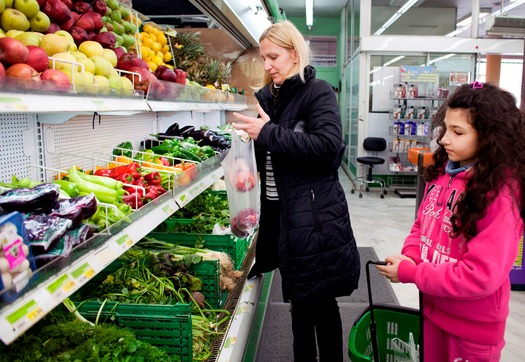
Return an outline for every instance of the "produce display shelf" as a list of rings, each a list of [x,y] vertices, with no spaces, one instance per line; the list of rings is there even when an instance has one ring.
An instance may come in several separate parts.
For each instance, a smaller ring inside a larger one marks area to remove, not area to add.
[[[224,174],[220,163],[212,161],[202,167],[199,178],[182,189],[174,189],[173,194],[167,193],[128,216],[127,220],[121,220],[110,228],[110,235],[99,235],[95,237],[98,241],[78,253],[74,260],[52,271],[36,271],[30,283],[20,294],[17,299],[11,302],[2,301],[3,304],[0,309],[0,338],[5,344],[9,344],[34,325],[63,301],[84,285],[107,266],[125,252],[183,205],[208,187]]]

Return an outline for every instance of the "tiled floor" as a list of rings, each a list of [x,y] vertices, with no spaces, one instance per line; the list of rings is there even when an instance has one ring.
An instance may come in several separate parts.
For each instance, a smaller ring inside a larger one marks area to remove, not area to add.
[[[400,198],[390,189],[384,199],[379,198],[379,192],[374,189],[368,193],[363,192],[363,198],[359,198],[358,192],[351,195],[352,183],[345,173],[341,172],[340,178],[347,195],[353,229],[359,246],[373,246],[380,260],[389,255],[398,254],[404,239],[408,233],[415,217],[415,208],[416,200],[412,198]],[[525,339],[525,292],[519,291],[512,291],[510,307],[511,311],[507,322],[506,337],[506,345],[503,351],[501,361],[507,362],[524,361],[523,346]],[[392,285],[401,305],[418,308],[418,293],[415,286],[396,283]]]

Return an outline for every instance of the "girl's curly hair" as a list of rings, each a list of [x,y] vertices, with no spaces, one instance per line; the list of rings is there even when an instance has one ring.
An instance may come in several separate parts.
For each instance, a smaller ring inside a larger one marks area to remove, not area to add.
[[[471,124],[478,134],[478,148],[476,160],[473,166],[474,172],[467,182],[464,197],[457,201],[455,211],[451,218],[453,236],[464,235],[468,241],[477,234],[477,223],[486,213],[487,208],[495,198],[502,187],[507,186],[512,193],[520,210],[521,219],[525,221],[525,147],[525,116],[516,105],[516,100],[512,94],[490,83],[476,84],[476,88],[470,84],[462,85],[449,97],[439,109],[435,116],[433,124],[439,131],[437,138],[438,147],[433,156],[433,164],[424,171],[424,179],[428,182],[445,173],[445,165],[448,159],[445,149],[440,143],[446,131],[444,121],[447,109],[464,109],[469,111]]]

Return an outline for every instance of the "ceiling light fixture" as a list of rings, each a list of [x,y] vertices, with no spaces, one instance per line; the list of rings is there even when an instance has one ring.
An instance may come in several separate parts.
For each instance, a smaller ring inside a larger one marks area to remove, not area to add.
[[[407,11],[417,2],[420,0],[409,0],[388,20],[373,34],[375,35],[379,35],[381,34],[392,24]]]
[[[305,0],[306,21],[306,24],[308,28],[310,31],[313,25],[313,0]]]
[[[455,36],[469,29],[472,23],[472,17],[467,18],[461,21],[456,24],[456,30],[452,32],[445,35],[445,36],[450,37]],[[492,13],[489,15],[495,16],[503,14],[517,7],[525,2],[525,0],[515,0],[508,5]],[[480,12],[479,19],[479,24],[485,24],[486,18],[489,14],[488,12]]]

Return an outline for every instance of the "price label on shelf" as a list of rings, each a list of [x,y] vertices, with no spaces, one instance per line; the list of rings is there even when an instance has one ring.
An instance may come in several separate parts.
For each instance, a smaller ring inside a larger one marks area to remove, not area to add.
[[[169,204],[167,205],[165,205],[162,209],[164,213],[165,213],[167,217],[168,216],[172,215],[176,210],[174,210],[174,208]]]
[[[14,328],[22,331],[26,329],[40,319],[44,314],[42,309],[34,300],[30,300],[25,304],[21,307],[12,313],[7,316],[7,320]]]
[[[85,262],[73,271],[71,274],[74,279],[79,285],[83,285],[84,284],[92,278],[96,273],[95,271],[88,262]]]
[[[29,110],[29,108],[21,98],[15,97],[0,97],[0,110],[5,111],[25,111]]]
[[[45,289],[51,294],[60,302],[65,299],[76,285],[76,284],[66,273],[58,278]]]
[[[134,242],[127,233],[117,239],[116,242],[122,249],[127,250],[132,246],[133,246]]]

